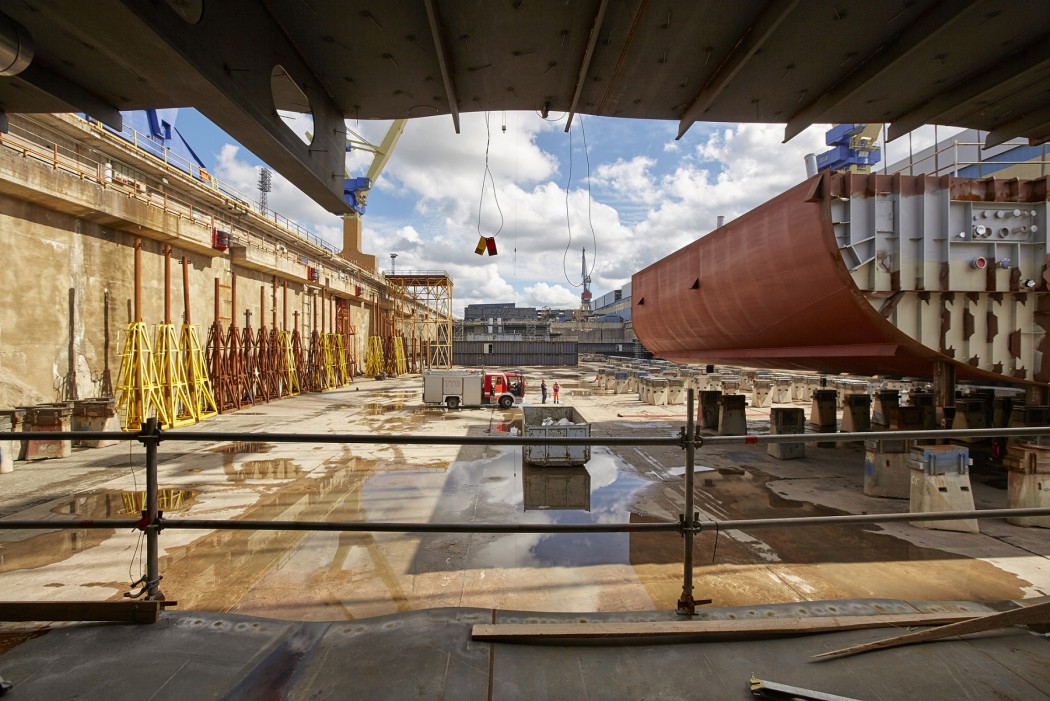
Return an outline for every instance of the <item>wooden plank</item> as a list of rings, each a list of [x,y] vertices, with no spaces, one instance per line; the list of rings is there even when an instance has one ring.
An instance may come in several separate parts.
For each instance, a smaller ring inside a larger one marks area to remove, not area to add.
[[[854,646],[816,655],[814,659],[829,659],[848,656],[878,649],[883,649],[962,635],[989,631],[1010,626],[1050,622],[1050,600],[1043,603],[1027,606],[1000,613],[986,615],[976,619],[947,625],[941,627]]]
[[[12,622],[17,621],[97,621],[147,623],[157,622],[162,606],[171,602],[147,600],[105,602],[87,601],[43,602],[31,601],[18,601],[0,602],[0,621]]]
[[[505,642],[521,642],[581,639],[656,637],[670,637],[688,639],[748,639],[884,627],[899,627],[955,624],[991,614],[971,613],[967,613],[805,617],[721,620],[605,623],[526,623],[477,624],[472,627],[472,639],[482,641]]]

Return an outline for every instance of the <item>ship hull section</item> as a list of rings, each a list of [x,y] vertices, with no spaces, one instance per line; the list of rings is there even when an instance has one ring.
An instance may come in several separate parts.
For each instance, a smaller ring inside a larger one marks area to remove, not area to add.
[[[951,262],[947,246],[941,264],[927,251],[916,264],[919,274],[912,273],[908,250],[893,252],[900,235],[889,230],[912,208],[935,208],[962,192],[969,198],[996,196],[957,179],[930,179],[821,173],[634,275],[632,282],[632,315],[635,332],[643,345],[657,357],[681,362],[735,364],[761,368],[907,377],[931,377],[937,360],[955,363],[959,379],[991,381],[1040,381],[1037,351],[1025,370],[1019,358],[997,365],[990,358],[964,359],[953,344],[950,310],[963,304],[977,303],[979,295],[991,295],[999,305],[1025,292],[1031,296],[1017,303],[1037,307],[1047,287],[1041,277],[1035,290],[998,289],[992,275],[980,282],[984,289],[937,290],[921,275],[924,269],[941,285],[949,279],[944,266]],[[932,230],[924,233],[931,243],[915,244],[936,251],[937,241],[950,234],[953,218],[981,215],[969,209],[957,215],[943,215],[944,237]],[[943,306],[938,329],[919,339],[939,304]],[[1042,198],[1040,217],[1045,209],[1045,186],[1023,191],[1026,197]],[[896,304],[907,297],[926,319],[914,321],[907,303],[898,310]],[[1043,328],[1022,329],[1040,346],[1046,336]],[[846,258],[869,249],[871,261]],[[853,217],[853,232],[847,231],[842,220]],[[879,235],[863,231],[864,225],[883,232]],[[1042,249],[1045,272],[1045,250],[1035,246],[1036,261]],[[965,343],[975,340],[972,327]],[[869,211],[871,222],[859,223]]]

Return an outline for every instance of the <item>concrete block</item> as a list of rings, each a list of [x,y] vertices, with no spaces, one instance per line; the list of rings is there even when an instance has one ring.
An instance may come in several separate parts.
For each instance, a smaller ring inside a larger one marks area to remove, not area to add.
[[[102,431],[121,431],[120,422],[115,399],[89,399],[76,402],[74,408],[72,416],[72,430],[93,432]],[[76,439],[76,446],[99,448],[117,444],[117,440]]]
[[[38,432],[62,431],[66,432],[71,431],[71,422],[72,406],[58,405],[42,405],[31,409],[26,414],[26,427],[29,433]],[[69,457],[72,452],[72,440],[34,440],[28,439],[26,449],[25,460],[34,460]]]
[[[667,405],[679,405],[684,404],[685,399],[685,383],[683,379],[678,378],[668,379],[667,390]]]
[[[747,398],[743,395],[723,395],[720,399],[720,411],[718,429],[718,435],[746,435],[747,431],[745,410]]]
[[[792,382],[790,378],[786,377],[778,377],[773,379],[773,391],[772,402],[778,404],[789,403],[791,399]]]
[[[6,418],[10,423],[10,432],[17,433],[25,431],[25,416],[27,408],[19,408],[4,410],[0,410],[0,417]],[[12,441],[12,445],[10,449],[10,456],[12,461],[25,460],[26,441]]]
[[[965,511],[974,509],[974,502],[968,474],[929,474],[913,468],[910,472],[910,498],[909,509],[910,513],[931,513],[947,511]],[[929,529],[979,533],[977,519],[951,520],[912,522],[913,526]]]
[[[1050,508],[1050,474],[1027,474],[1011,471],[1008,475],[1008,508]],[[1025,527],[1033,527],[1050,528],[1050,516],[1032,516],[1028,517],[1011,517],[1006,520],[1013,525]]]
[[[757,379],[753,383],[751,393],[753,407],[760,408],[770,407],[772,396],[773,383],[771,380]]]
[[[810,418],[809,423],[815,426],[822,432],[834,432],[837,427],[837,391],[832,389],[818,389],[813,392]]]
[[[910,468],[908,452],[881,452],[875,449],[879,441],[866,441],[863,493],[868,496],[906,499],[910,498]]]
[[[844,397],[844,406],[842,419],[840,427],[840,432],[867,432],[871,430],[870,412],[871,398],[866,394],[852,394]]]
[[[799,408],[773,407],[770,413],[770,433],[774,435],[795,434],[805,434],[805,417],[803,409]],[[805,457],[805,443],[800,442],[796,443],[771,443],[767,445],[767,454],[779,459],[793,459]]]
[[[15,456],[18,449],[19,441],[9,440],[0,440],[0,474],[13,473]],[[12,432],[12,421],[10,417],[6,416],[0,416],[0,433],[7,433]]]
[[[873,401],[871,421],[872,425],[879,427],[888,427],[893,423],[896,418],[896,414],[900,406],[900,394],[899,390],[883,389],[875,393]]]
[[[719,421],[722,391],[714,390],[706,390],[700,392],[700,427],[704,429],[717,429],[719,425]]]
[[[988,428],[987,413],[987,405],[983,399],[957,399],[952,425],[952,429],[956,430]],[[988,440],[983,438],[959,437],[952,440],[965,443],[978,443]]]
[[[650,380],[652,395],[651,405],[660,406],[664,406],[668,404],[668,396],[669,380],[661,378]]]
[[[974,503],[969,474],[969,452],[967,447],[947,445],[913,446],[909,459],[910,471],[909,509],[911,513],[930,513],[946,511],[974,511]],[[931,529],[979,533],[976,518],[944,521],[912,522],[914,526]]]
[[[1050,508],[1050,447],[1033,444],[1021,444],[1009,447],[1003,462],[1008,470],[1008,508]],[[1050,515],[1039,517],[1012,517],[1006,520],[1016,526],[1050,528]]]

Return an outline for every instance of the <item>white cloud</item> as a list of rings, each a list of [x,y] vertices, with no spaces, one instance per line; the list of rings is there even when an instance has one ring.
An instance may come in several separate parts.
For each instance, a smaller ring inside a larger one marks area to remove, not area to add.
[[[449,117],[411,120],[371,193],[363,230],[363,248],[389,268],[389,253],[397,253],[396,270],[446,270],[455,281],[453,309],[458,315],[468,303],[514,302],[521,306],[574,308],[581,293],[581,248],[585,248],[595,297],[629,282],[631,275],[710,231],[721,214],[730,221],[805,179],[804,154],[823,152],[825,125],[816,125],[783,145],[783,125],[697,125],[682,141],[674,141],[674,128],[637,128],[634,141],[624,138],[624,119],[604,130],[602,119],[587,119],[591,193],[576,161],[571,192],[566,196],[568,136],[556,125],[529,113],[508,113],[506,134],[501,130],[502,114],[493,114],[487,133],[483,114],[463,114],[458,136]],[[269,202],[278,212],[341,245],[341,222],[295,190],[276,173]],[[221,152],[217,175],[254,194],[259,170],[248,165],[234,146]],[[479,234],[492,236],[500,225],[492,183],[503,215],[496,256],[475,255],[486,146],[492,182],[487,184]],[[390,122],[365,122],[348,125],[371,143],[380,143]],[[353,175],[366,173],[372,154],[353,150],[346,161]]]

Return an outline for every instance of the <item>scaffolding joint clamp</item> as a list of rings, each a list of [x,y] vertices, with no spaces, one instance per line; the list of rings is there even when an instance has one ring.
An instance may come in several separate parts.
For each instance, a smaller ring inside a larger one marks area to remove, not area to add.
[[[158,511],[155,519],[151,519],[148,510],[141,511],[142,517],[136,522],[134,527],[139,530],[144,531],[151,528],[155,529],[159,533],[163,528],[163,511]]]

